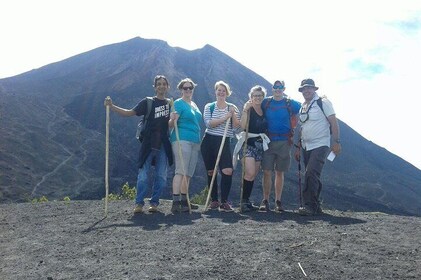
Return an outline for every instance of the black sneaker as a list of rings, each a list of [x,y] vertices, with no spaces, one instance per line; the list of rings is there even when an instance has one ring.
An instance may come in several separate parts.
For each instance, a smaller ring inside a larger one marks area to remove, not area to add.
[[[260,208],[254,205],[248,200],[243,200],[241,204],[241,209],[240,207],[241,212],[248,212],[255,211],[259,209]]]
[[[283,207],[282,206],[280,201],[278,200],[276,201],[275,202],[276,206],[275,207],[275,211],[280,213],[284,211]]]
[[[199,209],[199,205],[197,204],[190,203],[190,206],[192,210],[196,210]]]
[[[298,214],[302,216],[313,216],[315,213],[307,208],[305,207],[300,207],[298,210]]]
[[[265,199],[261,202],[259,209],[260,212],[269,212],[270,210],[269,202]]]

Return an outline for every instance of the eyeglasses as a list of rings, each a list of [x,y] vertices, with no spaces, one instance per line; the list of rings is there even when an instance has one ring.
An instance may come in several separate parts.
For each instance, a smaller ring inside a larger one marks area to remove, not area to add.
[[[192,90],[195,88],[191,86],[192,87],[182,87],[183,90]]]
[[[265,96],[261,94],[256,94],[251,96],[254,98],[262,98]]]
[[[275,89],[281,89],[279,90],[284,89],[284,86],[282,85],[275,85],[274,84],[273,89],[277,90]]]

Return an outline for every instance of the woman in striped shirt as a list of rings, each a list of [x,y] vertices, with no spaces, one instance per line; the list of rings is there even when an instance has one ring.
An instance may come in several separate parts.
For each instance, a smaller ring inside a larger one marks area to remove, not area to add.
[[[221,201],[218,200],[218,193],[217,174],[215,174],[215,178],[212,189],[211,196],[212,201],[210,205],[211,210],[219,208],[219,211],[229,212],[234,210],[228,202],[228,197],[232,183],[232,174],[233,172],[232,157],[230,146],[230,141],[234,136],[234,132],[240,125],[240,117],[238,108],[234,104],[226,102],[226,98],[231,95],[231,91],[229,85],[222,81],[218,81],[215,85],[216,102],[206,104],[204,110],[204,120],[206,127],[205,133],[201,145],[201,152],[207,172],[208,182],[208,186],[210,186],[218,153],[224,134],[226,122],[230,121],[219,163],[219,169],[221,173]]]

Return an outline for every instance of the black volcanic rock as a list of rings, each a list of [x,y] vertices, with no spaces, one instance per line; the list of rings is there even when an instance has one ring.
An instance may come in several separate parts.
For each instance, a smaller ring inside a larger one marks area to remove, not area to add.
[[[290,211],[280,214],[272,212],[242,215],[238,213],[220,213],[216,211],[186,213],[174,215],[170,214],[170,201],[162,201],[158,213],[132,215],[133,203],[128,201],[113,201],[108,204],[108,217],[104,219],[104,203],[100,201],[71,201],[63,202],[4,204],[0,205],[0,279],[210,279],[399,279],[421,279],[421,236],[418,231],[421,226],[421,217],[405,217],[376,213],[328,211],[324,215],[316,217],[302,217]]]
[[[104,196],[105,110],[102,100],[109,95],[117,105],[130,108],[143,98],[154,94],[152,87],[153,77],[157,74],[164,74],[169,78],[171,89],[169,95],[177,99],[179,95],[175,84],[184,77],[191,77],[198,85],[195,91],[194,100],[202,110],[205,104],[214,100],[214,83],[219,80],[227,81],[231,86],[234,94],[228,100],[240,107],[247,99],[248,90],[257,83],[270,89],[271,83],[210,45],[191,51],[176,47],[170,47],[165,41],[137,38],[101,47],[10,78],[0,80],[0,109],[2,113],[0,132],[0,201],[24,201],[45,195],[52,199],[60,199],[68,195],[73,199],[97,199]],[[390,152],[365,139],[345,123],[340,122],[343,153],[332,163],[327,163],[323,176],[324,183],[323,198],[323,207],[342,210],[378,211],[407,215],[421,215],[421,171]],[[136,167],[138,143],[134,136],[137,118],[124,118],[112,113],[110,128],[110,186],[112,192],[117,192],[126,181],[135,186],[137,172]],[[298,206],[297,164],[293,161],[291,170],[286,174],[283,201],[287,208],[292,209]],[[207,183],[203,164],[200,159],[190,189],[192,195],[201,191]],[[238,201],[240,190],[240,170],[235,172],[231,200]],[[261,174],[256,181],[252,197],[256,202],[261,199]],[[168,175],[168,187],[164,192],[163,198],[171,198],[172,169]]]

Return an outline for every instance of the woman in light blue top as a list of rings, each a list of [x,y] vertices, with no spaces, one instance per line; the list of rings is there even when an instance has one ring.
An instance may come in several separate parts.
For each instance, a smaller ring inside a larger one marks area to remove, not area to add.
[[[170,136],[175,162],[175,173],[172,186],[173,190],[173,205],[171,210],[173,213],[178,212],[184,212],[189,211],[187,195],[189,182],[194,173],[198,158],[200,149],[200,123],[202,119],[202,115],[196,104],[192,101],[193,93],[196,84],[189,78],[185,78],[179,82],[177,87],[181,92],[181,97],[174,102],[174,111],[170,116],[169,127],[173,128],[177,125],[178,135],[176,135],[175,129],[173,129]],[[191,209],[198,209],[197,205],[190,204]]]

